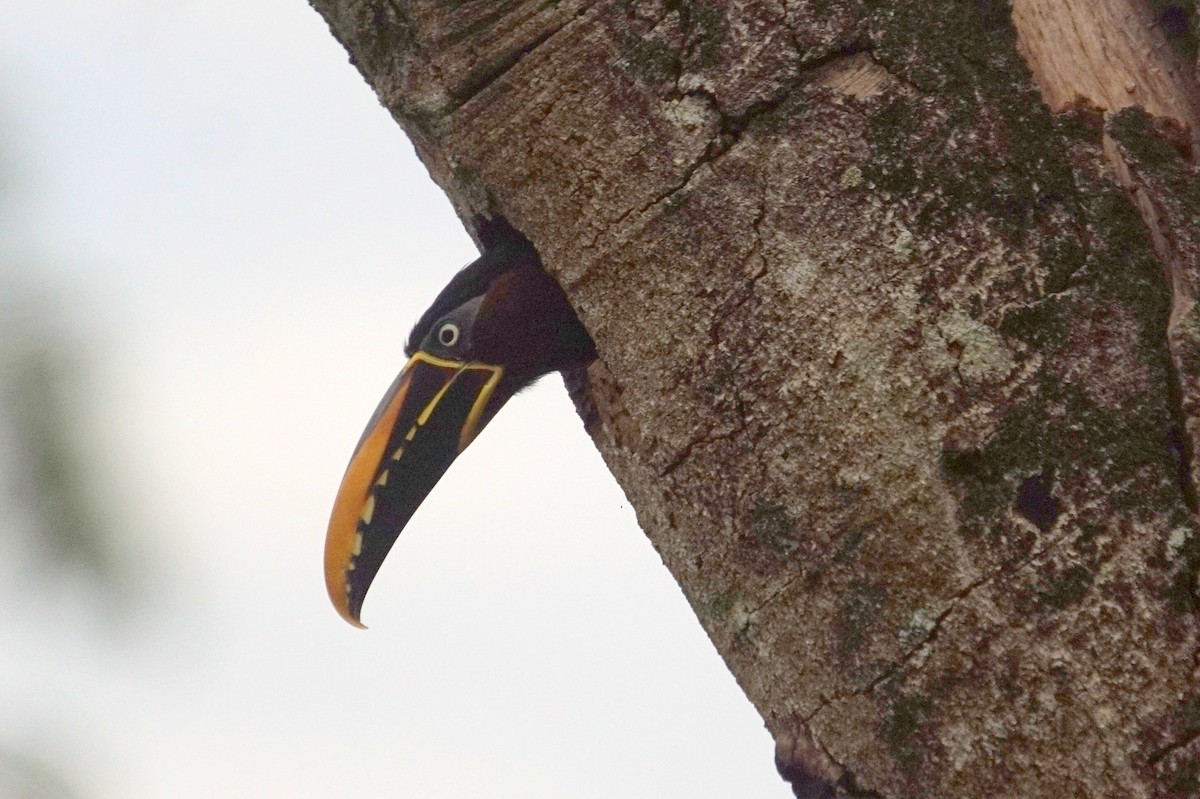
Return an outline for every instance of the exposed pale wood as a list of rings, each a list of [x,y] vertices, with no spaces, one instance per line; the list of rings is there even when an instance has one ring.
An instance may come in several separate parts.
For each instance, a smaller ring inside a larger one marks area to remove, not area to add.
[[[866,53],[855,53],[844,58],[838,59],[819,72],[815,79],[816,83],[857,99],[864,99],[879,94],[895,82],[886,69],[877,63]]]
[[[1055,110],[1061,110],[1080,100],[1110,112],[1134,105],[1142,106],[1151,115],[1174,119],[1191,129],[1194,138],[1200,130],[1200,105],[1194,69],[1174,52],[1140,0],[1013,0],[1012,18],[1018,33],[1019,49],[1030,66],[1048,104]]]

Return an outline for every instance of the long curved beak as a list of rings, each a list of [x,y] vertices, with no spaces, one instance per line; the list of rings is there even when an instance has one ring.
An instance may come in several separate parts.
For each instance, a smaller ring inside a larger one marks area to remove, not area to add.
[[[325,578],[330,598],[340,615],[357,628],[365,594],[391,547],[414,512],[456,457],[462,452],[499,408],[488,406],[503,375],[502,366],[447,360],[419,351],[413,355],[387,392],[360,438],[337,493],[328,528],[325,551]]]

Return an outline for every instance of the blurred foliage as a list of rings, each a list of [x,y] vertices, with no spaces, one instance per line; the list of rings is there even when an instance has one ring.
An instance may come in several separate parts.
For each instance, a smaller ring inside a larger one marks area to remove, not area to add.
[[[45,304],[13,289],[13,281],[0,277],[0,557],[11,559],[0,573],[13,576],[13,588],[23,597],[53,595],[75,575],[83,575],[92,596],[101,595],[105,610],[120,606],[110,600],[120,595],[115,538],[90,507],[88,495],[96,471],[85,464],[84,448],[74,445],[72,400],[77,398],[77,369],[72,368],[80,356],[48,326]],[[43,755],[35,741],[15,739],[0,745],[0,799],[76,799],[82,795],[67,781],[65,765]]]
[[[80,574],[107,599],[116,599],[122,587],[116,538],[94,499],[99,468],[87,462],[88,446],[81,446],[81,365],[86,359],[80,335],[67,335],[61,309],[66,298],[57,296],[39,275],[36,241],[26,241],[19,224],[21,205],[26,196],[20,160],[10,160],[11,144],[0,135],[0,539],[8,538],[16,545],[0,547],[0,556],[36,561],[20,567],[0,570],[0,575],[28,573],[42,589]],[[0,122],[7,115],[0,107]]]
[[[0,280],[0,391],[0,454],[4,462],[0,470],[0,532],[17,538],[20,544],[8,551],[32,560],[39,587],[78,575],[110,601],[124,590],[122,560],[116,535],[107,520],[107,507],[96,501],[96,486],[102,470],[89,461],[80,416],[82,397],[81,365],[85,350],[72,344],[47,321],[53,317],[47,302],[30,293],[9,291],[11,281]]]
[[[36,259],[24,254],[38,243],[25,241],[15,208],[24,198],[13,162],[4,157],[11,151],[5,136],[8,126],[0,124],[0,559],[0,578],[12,577],[13,585],[0,585],[0,590],[15,592],[21,601],[7,604],[10,610],[24,611],[28,597],[43,598],[80,581],[89,588],[87,599],[100,599],[99,606],[107,611],[122,610],[128,590],[129,558],[122,556],[114,525],[108,523],[108,507],[99,510],[94,499],[101,470],[89,460],[90,448],[81,444],[82,385],[80,365],[88,359],[78,336],[70,336],[55,310],[63,304],[37,279]],[[0,743],[0,799],[77,799],[83,795],[66,778],[71,766],[61,756],[47,754],[44,742],[18,734],[8,725],[19,720],[0,716],[6,739]]]
[[[0,797],[7,799],[76,799],[81,795],[70,786],[57,770],[48,764],[26,754],[0,747]]]

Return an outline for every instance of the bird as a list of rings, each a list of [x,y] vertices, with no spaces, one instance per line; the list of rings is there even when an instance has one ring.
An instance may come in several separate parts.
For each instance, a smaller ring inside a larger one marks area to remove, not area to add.
[[[327,590],[334,607],[344,619],[359,628],[363,600],[384,559],[418,507],[454,461],[512,396],[544,375],[595,359],[595,345],[556,280],[544,270],[537,252],[527,238],[507,225],[489,237],[483,255],[459,271],[415,324],[404,348],[409,359],[381,400],[357,443],[337,492],[326,535],[324,566]]]

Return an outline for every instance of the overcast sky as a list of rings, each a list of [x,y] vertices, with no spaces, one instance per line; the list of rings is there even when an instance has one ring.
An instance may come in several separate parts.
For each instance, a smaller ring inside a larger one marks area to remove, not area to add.
[[[324,596],[322,545],[329,508],[350,451],[380,396],[401,366],[407,329],[439,289],[476,252],[448,204],[315,12],[301,0],[0,2],[0,175],[6,196],[0,270],[59,298],[51,321],[87,355],[74,408],[83,430],[78,449],[92,459],[97,511],[114,517],[135,562],[137,611],[124,626],[106,623],[83,591],[54,586],[10,566],[0,572],[0,749],[31,751],[57,766],[88,799],[383,797],[605,797],[785,797],[791,794],[773,771],[770,737],[705,636],[584,432],[556,376],[511,402],[437,486],[397,544],[365,603],[366,633],[342,623]],[[18,539],[24,531],[15,514],[3,514],[0,535]]]

